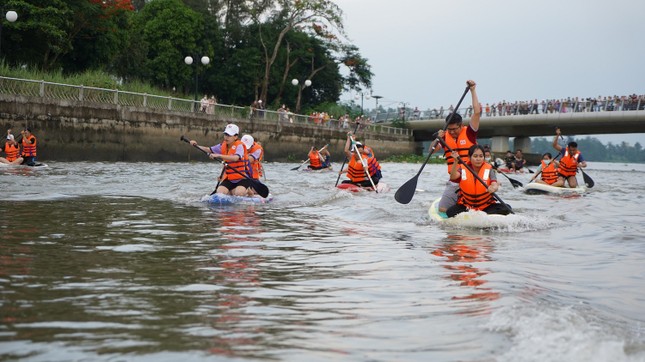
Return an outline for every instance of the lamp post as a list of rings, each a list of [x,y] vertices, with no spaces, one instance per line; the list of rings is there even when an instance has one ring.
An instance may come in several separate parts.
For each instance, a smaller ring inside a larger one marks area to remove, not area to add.
[[[371,91],[370,94],[364,94],[364,92],[362,91],[360,91],[361,107],[361,115],[363,115],[363,102],[364,98],[368,100],[371,98]],[[359,98],[358,93],[355,97],[355,100],[358,100]]]
[[[299,81],[300,80],[294,78],[291,82],[293,86],[298,86],[298,92],[296,106],[295,110],[297,114],[298,113],[300,112],[300,107],[302,91],[305,90],[303,89],[312,85],[312,81],[308,79],[304,81],[304,83],[303,84],[299,86]]]
[[[6,20],[11,23],[15,22],[18,18],[18,14],[14,11],[7,11],[5,15]],[[2,58],[1,55],[2,55],[1,50],[2,30],[4,19],[0,19],[0,59]],[[5,12],[3,8],[0,12],[1,13]]]
[[[384,97],[377,95],[372,95],[372,99],[373,97],[375,100],[375,117],[374,122],[377,122],[378,120],[378,110],[379,112],[378,103],[379,99],[383,98]]]
[[[194,106],[197,102],[198,90],[198,67],[197,69],[198,64],[196,62],[195,67],[195,89],[194,102],[195,100]],[[206,56],[202,56],[200,60],[201,60],[201,63],[205,66],[209,64],[210,62],[210,58]],[[186,64],[190,66],[191,65],[193,64],[194,60],[192,56],[186,56],[184,60]],[[200,108],[196,107],[196,110]]]

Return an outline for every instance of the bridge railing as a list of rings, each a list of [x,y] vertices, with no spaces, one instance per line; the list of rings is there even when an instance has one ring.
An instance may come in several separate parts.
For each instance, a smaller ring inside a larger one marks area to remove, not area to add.
[[[39,80],[20,79],[0,76],[0,94],[30,96],[51,99],[74,101],[85,101],[103,104],[114,104],[124,106],[142,107],[158,111],[199,112],[210,115],[214,118],[252,119],[263,122],[271,122],[286,126],[290,124],[304,125],[310,127],[324,127],[332,129],[353,129],[353,125],[335,119],[325,120],[320,120],[311,116],[277,111],[256,109],[232,105],[214,104],[201,108],[201,102],[182,98],[124,91],[119,90],[64,84]],[[392,134],[397,135],[410,136],[413,132],[408,129],[392,127],[376,124],[365,124],[360,126],[360,130],[364,132]]]

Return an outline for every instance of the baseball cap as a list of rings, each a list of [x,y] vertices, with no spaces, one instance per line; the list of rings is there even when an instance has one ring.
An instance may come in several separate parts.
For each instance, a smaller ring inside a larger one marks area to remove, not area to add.
[[[244,135],[241,139],[242,143],[244,144],[247,149],[250,149],[252,146],[254,142],[254,138],[250,135],[246,134],[248,135]]]
[[[228,124],[225,129],[224,132],[226,134],[231,136],[238,135],[239,133],[239,128],[237,125],[233,124]]]
[[[8,134],[10,135],[7,135],[6,139],[8,140],[12,140],[12,141],[14,140],[14,136],[12,134]]]
[[[362,143],[360,142],[355,142],[356,147],[364,147]]]

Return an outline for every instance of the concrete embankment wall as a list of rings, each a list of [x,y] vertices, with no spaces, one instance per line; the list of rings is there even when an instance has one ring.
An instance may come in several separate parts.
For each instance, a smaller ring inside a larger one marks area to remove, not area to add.
[[[280,125],[272,121],[248,119],[231,119],[200,113],[162,112],[140,107],[128,107],[117,105],[86,102],[45,99],[38,97],[0,95],[0,133],[11,127],[16,137],[25,126],[29,127],[38,140],[38,159],[44,161],[48,160],[65,161],[170,161],[207,160],[204,154],[179,139],[181,135],[197,140],[199,144],[210,146],[221,142],[223,129],[227,123],[236,123],[240,128],[242,134],[250,134],[265,147],[265,160],[271,162],[294,161],[304,160],[312,144],[320,147],[328,142],[333,161],[342,162],[347,130],[330,129],[310,124],[292,124]],[[363,141],[374,149],[379,159],[383,159],[391,155],[415,153],[417,145],[411,136],[366,132],[358,134],[357,139]]]

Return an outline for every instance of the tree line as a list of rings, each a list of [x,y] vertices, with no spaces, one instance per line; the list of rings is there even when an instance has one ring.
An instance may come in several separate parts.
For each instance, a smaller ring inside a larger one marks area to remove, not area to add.
[[[192,96],[197,85],[199,95],[215,95],[220,103],[248,105],[257,100],[276,108],[283,104],[293,107],[299,97],[303,111],[322,104],[336,104],[343,90],[369,89],[373,75],[367,60],[349,40],[344,30],[341,8],[328,0],[29,0],[4,0],[4,12],[10,9],[18,12],[18,21],[4,22],[1,43],[2,59],[11,67],[29,67],[43,71],[70,74],[100,70],[113,76],[120,82],[145,82],[166,91]],[[194,58],[192,66],[183,62],[186,55]],[[206,66],[199,61],[205,55],[210,61]],[[312,86],[303,87],[304,80],[311,80]],[[299,86],[292,85],[292,79],[299,79]]]
[[[580,151],[586,160],[590,161],[609,162],[620,162],[645,163],[645,151],[640,143],[637,142],[633,145],[626,142],[616,145],[610,142],[605,146],[601,141],[594,137],[588,136],[584,138],[567,137],[559,143],[564,146],[572,141],[577,142]],[[531,140],[531,148],[536,153],[540,153],[551,152],[554,156],[556,152],[553,148],[552,144],[553,140],[546,138],[536,138]]]

